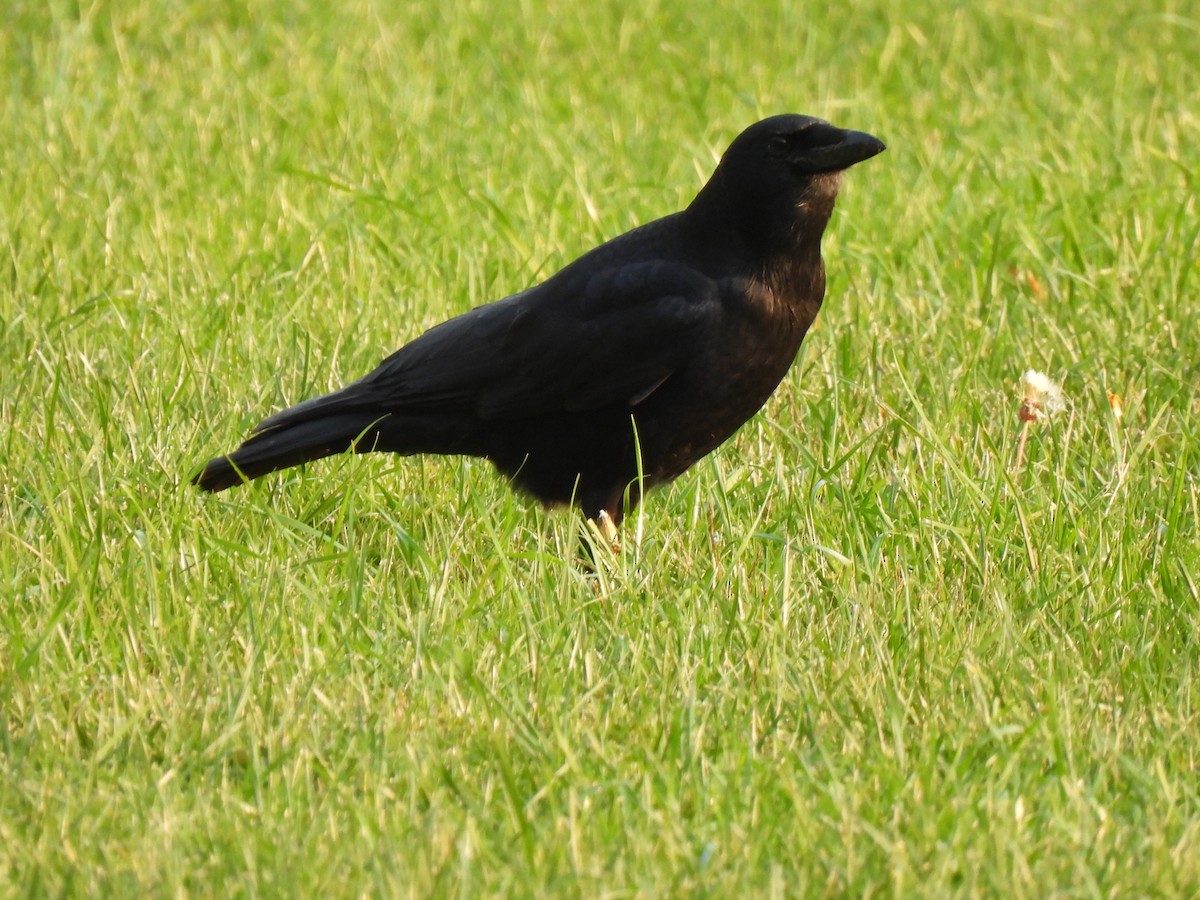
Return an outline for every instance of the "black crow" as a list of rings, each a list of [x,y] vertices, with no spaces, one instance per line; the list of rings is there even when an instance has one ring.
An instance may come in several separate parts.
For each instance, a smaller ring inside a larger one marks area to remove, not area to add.
[[[826,281],[819,243],[834,206],[842,171],[885,150],[878,138],[807,116],[779,114],[748,127],[729,146],[712,176],[686,209],[627,232],[591,250],[538,285],[435,326],[384,360],[374,372],[340,390],[267,417],[237,450],[209,461],[193,482],[206,491],[220,491],[274,471],[350,450],[469,455],[489,459],[514,485],[548,505],[575,503],[612,538],[625,510],[636,506],[644,488],[672,481],[726,440],[764,404],[787,372],[822,301]]]

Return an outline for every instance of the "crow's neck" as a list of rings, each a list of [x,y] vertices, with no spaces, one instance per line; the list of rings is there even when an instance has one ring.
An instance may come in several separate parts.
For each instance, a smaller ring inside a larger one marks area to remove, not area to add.
[[[759,274],[787,293],[795,291],[807,296],[814,290],[823,291],[823,275],[820,252],[820,241],[833,210],[839,179],[838,172],[812,177],[802,189],[765,197],[746,197],[735,192],[718,176],[709,181],[687,209],[686,217],[695,232],[694,239],[710,253],[713,261],[725,261],[749,274]],[[819,286],[813,280],[819,274]]]

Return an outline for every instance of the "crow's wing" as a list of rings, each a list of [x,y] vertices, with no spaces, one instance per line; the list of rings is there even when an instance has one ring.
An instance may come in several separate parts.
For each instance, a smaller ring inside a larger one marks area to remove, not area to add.
[[[718,285],[689,266],[675,262],[651,261],[606,268],[587,276],[566,271],[534,289],[479,308],[433,328],[389,357],[372,373],[346,390],[387,412],[471,412],[488,421],[640,403],[685,363],[720,324],[722,310]]]

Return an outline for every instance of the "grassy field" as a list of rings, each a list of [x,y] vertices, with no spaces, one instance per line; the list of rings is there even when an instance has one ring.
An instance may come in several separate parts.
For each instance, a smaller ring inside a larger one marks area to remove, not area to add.
[[[387,3],[8,0],[0,47],[0,895],[509,896],[1195,896],[1200,890],[1200,202],[1200,74],[1196,7],[1182,2],[989,0],[960,10],[924,0],[752,4],[739,12],[697,3]],[[430,324],[533,283],[596,242],[685,203],[742,126],[780,110],[813,113],[884,138],[890,151],[850,172],[825,245],[830,288],[823,315],[774,401],[729,444],[642,508],[642,544],[587,575],[576,562],[577,519],[516,498],[484,462],[339,457],[217,497],[199,496],[185,479],[267,412],[355,378]],[[1033,427],[1018,470],[1018,377],[1032,367],[1063,382],[1067,411]]]

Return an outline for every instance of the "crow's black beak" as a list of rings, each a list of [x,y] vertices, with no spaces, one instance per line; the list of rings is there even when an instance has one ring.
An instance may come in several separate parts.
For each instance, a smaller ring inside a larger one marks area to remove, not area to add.
[[[877,155],[887,148],[877,137],[864,132],[843,130],[839,140],[834,143],[811,149],[805,154],[806,169],[816,172],[829,172],[843,170]]]

